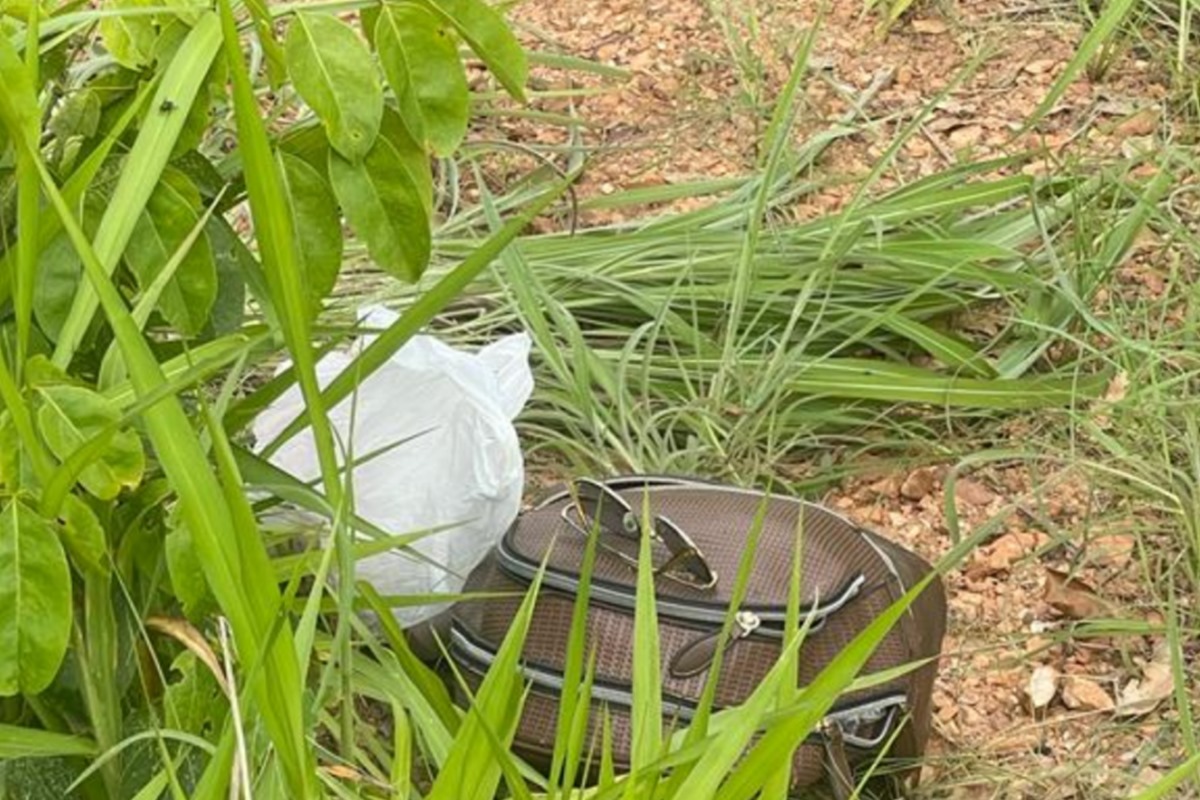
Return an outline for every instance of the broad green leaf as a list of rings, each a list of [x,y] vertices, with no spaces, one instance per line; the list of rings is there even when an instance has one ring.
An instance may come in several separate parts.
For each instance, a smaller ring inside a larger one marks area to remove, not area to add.
[[[360,24],[362,32],[367,41],[368,45],[374,50],[376,46],[375,39],[375,33],[383,2],[372,3],[362,8],[360,12]]]
[[[517,99],[525,101],[524,89],[528,70],[526,54],[501,16],[490,6],[482,0],[421,0],[421,4],[454,27],[471,48],[488,67],[507,91]]]
[[[190,26],[195,24],[201,16],[211,5],[204,0],[166,0],[160,4],[169,7],[178,18]]]
[[[69,384],[74,385],[84,385],[81,381],[68,375],[65,371],[54,364],[44,355],[39,354],[31,357],[27,362],[25,368],[25,382],[30,386],[43,386]]]
[[[186,526],[176,521],[172,529],[165,537],[165,555],[173,592],[182,605],[185,615],[191,619],[197,618],[199,612],[206,608],[210,595],[202,567],[198,559],[192,538]]]
[[[37,391],[42,401],[38,414],[38,424],[49,448],[60,460],[64,460],[90,439],[117,424],[122,416],[114,403],[101,395],[83,387],[62,385],[39,387]],[[100,458],[80,472],[79,480],[86,490],[101,500],[113,500],[124,487],[133,488],[140,482],[145,466],[145,459],[140,439],[135,431],[121,428],[115,432]]]
[[[99,23],[99,32],[105,47],[118,63],[131,69],[141,69],[151,63],[157,34],[153,16],[145,13],[137,14],[118,14],[102,17]],[[110,0],[102,5],[108,10],[131,10],[154,7],[159,4],[153,0]]]
[[[168,727],[207,738],[219,730],[227,714],[228,702],[212,673],[196,656],[193,652],[184,650],[171,664],[171,672],[179,674],[180,678],[168,684],[165,691],[164,704]]]
[[[327,168],[330,144],[324,127],[314,119],[294,125],[278,139],[278,149],[289,154],[301,158],[319,171],[324,172]]]
[[[59,235],[42,250],[39,260],[38,278],[34,287],[34,315],[43,333],[51,340],[56,340],[67,318],[81,279],[82,269],[79,259],[67,235]]]
[[[71,137],[91,138],[97,133],[102,109],[100,98],[95,91],[86,88],[72,92],[66,96],[47,126],[52,134],[61,141]]]
[[[281,175],[293,217],[297,254],[302,265],[307,288],[315,312],[321,308],[321,303],[333,289],[341,266],[343,246],[342,229],[336,199],[323,175],[301,158],[280,152]]]
[[[399,114],[389,107],[385,111],[381,128],[381,136],[378,144],[391,150],[394,156],[402,165],[412,179],[418,190],[418,194],[425,208],[428,219],[433,219],[433,180],[430,160],[426,152],[405,126]]]
[[[466,132],[469,113],[469,92],[464,70],[453,36],[433,14],[413,3],[383,3],[375,29],[375,43],[383,69],[396,96],[403,122],[416,141],[440,156],[448,156],[456,149]]]
[[[372,149],[379,131],[384,102],[376,67],[368,49],[353,29],[332,15],[310,12],[297,14],[288,31],[284,47],[291,79],[300,95],[324,124],[333,147],[347,160],[358,162]]]
[[[198,191],[182,173],[168,168],[138,219],[125,252],[125,258],[143,290],[149,286],[162,268],[185,241],[200,220],[200,200]],[[206,236],[201,235],[193,244],[159,298],[158,309],[173,327],[186,335],[194,336],[203,329],[217,294],[217,275],[212,251]]]
[[[108,550],[105,534],[100,522],[92,508],[81,498],[73,494],[68,495],[61,510],[61,518],[65,543],[76,568],[83,573],[91,572],[102,576],[110,571],[107,555]]]
[[[34,315],[43,333],[52,341],[57,340],[68,317],[82,280],[82,265],[68,236],[61,232],[45,244],[40,253],[37,280],[34,287]],[[107,199],[100,191],[92,191],[83,197],[83,229],[93,237],[106,208]],[[47,226],[43,223],[40,227],[44,230]]]
[[[66,652],[72,624],[70,571],[55,527],[19,501],[11,498],[0,513],[0,654],[0,696],[10,696],[20,692],[37,695],[50,685],[58,671]]]
[[[272,328],[277,328],[278,317],[268,291],[262,267],[224,217],[214,214],[209,218],[206,231],[213,251],[218,275],[218,293],[211,316],[211,321],[215,331],[228,333],[241,328],[245,315],[245,295],[248,288],[261,309],[263,315]]]
[[[11,414],[6,410],[0,413],[0,481],[10,493],[14,493],[20,487],[37,485],[32,464],[20,442],[19,436]]]
[[[85,738],[37,729],[5,724],[0,724],[0,760],[24,758],[43,758],[57,756],[92,756],[96,754],[95,743]]]
[[[206,229],[212,245],[217,277],[217,290],[209,320],[209,326],[203,338],[213,338],[230,334],[241,330],[246,318],[246,279],[236,255],[226,251],[218,250],[212,238],[216,229],[210,223]]]
[[[415,282],[425,270],[430,256],[431,240],[429,221],[419,187],[413,179],[398,151],[385,137],[381,138],[363,161],[354,163],[330,150],[329,172],[334,191],[348,220],[365,242],[372,259],[383,269],[401,280]]]

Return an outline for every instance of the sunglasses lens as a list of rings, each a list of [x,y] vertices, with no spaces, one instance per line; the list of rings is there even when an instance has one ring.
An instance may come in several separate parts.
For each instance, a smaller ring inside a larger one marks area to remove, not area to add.
[[[640,526],[638,518],[620,496],[602,486],[588,480],[580,480],[577,484],[577,510],[585,526],[590,529],[598,524],[604,532],[636,540],[640,538]]]
[[[674,555],[672,568],[663,571],[677,577],[682,573],[684,582],[700,587],[707,588],[715,584],[716,578],[703,555],[690,538],[668,518],[660,516],[655,519],[656,534]]]
[[[584,533],[589,533],[599,527],[600,533],[618,536],[627,543],[640,541],[642,533],[641,518],[619,494],[596,482],[583,479],[576,482],[576,501],[573,506],[575,520],[567,519],[572,526]],[[693,587],[710,588],[716,583],[717,578],[696,546],[682,530],[667,518],[660,516],[654,518],[654,535],[670,555],[654,570],[660,575]],[[637,559],[636,552],[622,552],[626,547],[617,548],[611,539],[607,545],[601,541],[604,548],[635,564]]]

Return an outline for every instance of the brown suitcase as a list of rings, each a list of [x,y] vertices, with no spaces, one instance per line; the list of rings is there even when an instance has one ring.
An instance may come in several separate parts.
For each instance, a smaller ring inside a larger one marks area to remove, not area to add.
[[[780,654],[797,530],[803,530],[801,588],[813,623],[800,649],[798,686],[806,685],[872,620],[931,571],[930,565],[912,552],[820,506],[791,498],[682,478],[629,475],[605,481],[580,480],[519,517],[495,549],[469,576],[464,592],[513,592],[512,598],[460,602],[451,611],[449,654],[469,683],[476,684],[491,662],[548,550],[550,555],[522,655],[522,671],[531,686],[514,739],[514,750],[541,763],[554,749],[557,708],[579,574],[589,534],[598,536],[587,623],[587,651],[597,653],[590,725],[599,725],[601,703],[607,707],[612,727],[613,756],[618,767],[628,766],[636,572],[644,493],[654,522],[655,582],[665,725],[687,721],[702,693],[726,614],[748,531],[767,503],[745,599],[737,613],[733,639],[726,646],[714,707],[729,707],[745,700],[776,662]],[[793,766],[793,789],[805,788],[828,777],[836,796],[849,796],[855,767],[874,761],[889,741],[888,757],[910,763],[922,755],[931,725],[931,693],[946,622],[946,601],[940,577],[934,578],[877,648],[863,671],[863,675],[929,659],[926,664],[886,683],[838,698],[820,731],[797,743]]]

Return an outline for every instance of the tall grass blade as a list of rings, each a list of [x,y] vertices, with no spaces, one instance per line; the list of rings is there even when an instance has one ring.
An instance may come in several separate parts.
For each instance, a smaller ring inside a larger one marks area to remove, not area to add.
[[[495,794],[503,771],[502,756],[488,739],[494,735],[505,748],[510,743],[520,716],[523,689],[519,662],[543,575],[540,569],[513,620],[492,664],[483,679],[428,796],[428,800],[491,800]]]
[[[574,782],[583,735],[587,729],[587,721],[590,716],[590,695],[584,691],[587,623],[592,579],[600,530],[597,524],[590,533],[579,572],[579,588],[576,594],[572,615],[571,631],[568,639],[563,672],[563,691],[560,699],[556,728],[557,733],[549,774],[549,800],[555,800],[558,788],[568,791]],[[569,687],[581,687],[578,691]]]
[[[95,742],[84,737],[0,723],[0,759],[34,758],[68,756],[92,757],[97,753],[97,747]]]
[[[111,275],[132,234],[137,220],[159,180],[186,121],[186,114],[159,110],[146,115],[96,233],[94,249],[105,275]],[[190,108],[206,78],[220,46],[220,31],[216,15],[208,14],[200,16],[164,72],[155,93],[152,108]],[[97,291],[84,282],[80,286],[59,336],[52,359],[56,366],[65,367],[70,363],[98,307]]]
[[[654,566],[651,544],[654,525],[649,503],[649,493],[645,492],[642,497],[641,520],[642,524],[636,584],[635,614],[634,619],[630,764],[631,771],[635,772],[658,758],[663,752],[663,713],[660,645],[658,631]],[[654,785],[631,780],[627,784],[626,798],[634,798],[650,796]]]

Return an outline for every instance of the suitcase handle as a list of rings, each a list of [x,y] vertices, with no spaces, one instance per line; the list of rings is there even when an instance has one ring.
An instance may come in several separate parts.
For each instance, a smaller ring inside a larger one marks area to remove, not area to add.
[[[597,527],[601,534],[615,535],[633,541],[640,541],[642,533],[642,518],[626,501],[623,497],[603,482],[587,478],[578,478],[571,485],[571,502],[563,508],[563,517],[570,524],[586,534]],[[655,567],[655,574],[695,588],[710,589],[716,585],[718,576],[694,541],[677,525],[665,516],[655,515],[652,520],[653,529],[649,534],[666,547],[671,556],[664,563]],[[636,568],[637,559],[618,549],[606,546],[601,536],[600,544]]]

